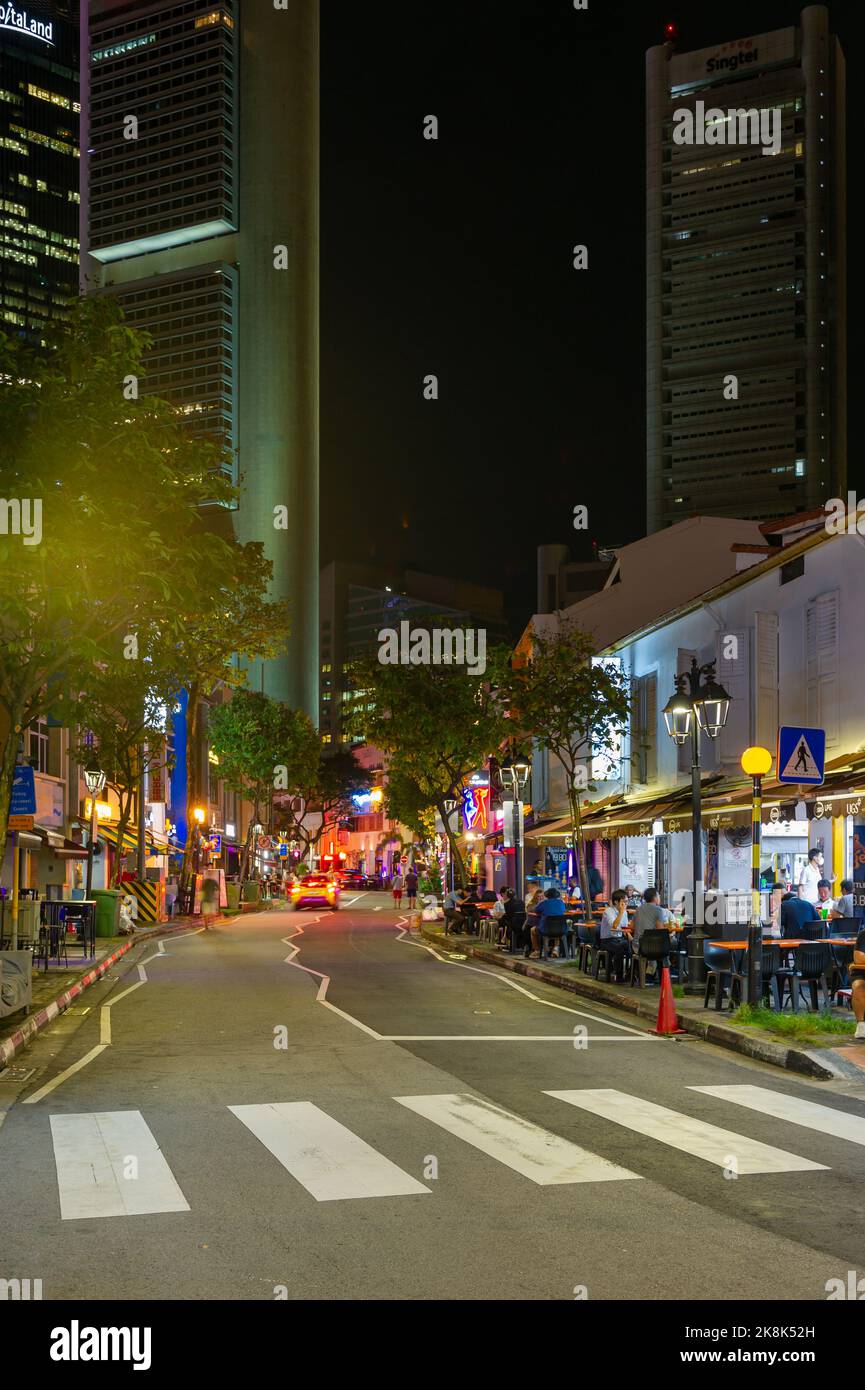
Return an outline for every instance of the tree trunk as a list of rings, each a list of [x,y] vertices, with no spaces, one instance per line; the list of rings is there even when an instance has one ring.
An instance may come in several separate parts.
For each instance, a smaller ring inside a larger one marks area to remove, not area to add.
[[[240,881],[241,887],[247,880],[250,858],[250,854],[255,825],[259,823],[259,803],[256,798],[253,808],[253,812],[248,827],[240,870]]]
[[[197,803],[198,779],[199,688],[197,683],[191,686],[188,692],[186,722],[186,770],[187,774],[186,805],[186,841],[181,872],[181,887],[187,888],[191,881],[195,823],[193,811]]]
[[[451,826],[450,819],[442,803],[436,803],[436,808],[441,818],[450,847],[453,865],[455,870],[455,880],[458,873],[460,887],[466,888],[467,878],[464,861],[454,833]]]
[[[7,840],[8,817],[14,776],[20,740],[20,734],[16,732],[15,726],[18,721],[13,711],[8,736],[2,747],[2,755],[0,755],[0,870],[2,870]]]
[[[112,887],[117,888],[121,887],[121,876],[123,871],[124,853],[124,840],[127,828],[131,818],[131,809],[133,794],[132,788],[124,792],[117,792],[120,805],[120,814],[117,831],[117,855],[112,878]]]
[[[579,793],[569,784],[569,799],[572,827],[572,845],[576,859],[583,903],[587,918],[591,907],[591,896],[589,889],[584,839],[579,798]]]

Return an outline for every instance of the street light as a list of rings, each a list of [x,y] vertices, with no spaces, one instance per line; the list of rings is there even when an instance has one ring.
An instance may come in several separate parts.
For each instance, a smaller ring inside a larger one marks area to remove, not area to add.
[[[98,795],[103,791],[106,780],[106,773],[94,765],[84,771],[84,779],[91,799],[91,811],[85,897],[90,901],[92,890],[93,863],[96,820],[97,815],[96,800]]]
[[[762,942],[760,876],[761,819],[762,813],[762,777],[772,769],[773,757],[770,751],[760,746],[752,746],[745,750],[741,757],[741,765],[744,772],[752,778],[752,906],[749,930],[748,969],[748,1001],[753,1007],[760,1003],[762,995]]]
[[[499,766],[500,777],[503,789],[510,792],[512,797],[513,837],[515,853],[515,892],[520,899],[524,898],[524,877],[522,831],[522,795],[528,782],[531,770],[531,763],[528,757],[521,755],[506,758]]]
[[[684,746],[690,734],[692,743],[692,854],[694,889],[693,928],[688,940],[688,993],[701,993],[705,985],[702,843],[700,746],[699,735],[701,730],[713,739],[718,737],[727,720],[731,696],[717,681],[714,661],[701,665],[692,657],[690,670],[675,676],[675,690],[663,711],[667,732],[677,745]]]

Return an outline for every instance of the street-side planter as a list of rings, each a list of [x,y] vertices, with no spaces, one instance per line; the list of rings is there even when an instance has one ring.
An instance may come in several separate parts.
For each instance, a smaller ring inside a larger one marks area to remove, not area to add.
[[[239,884],[235,883],[226,883],[226,890],[228,911],[238,911],[240,906],[241,889]]]
[[[261,898],[261,892],[260,885],[254,881],[248,881],[243,884],[241,888],[241,902],[245,904],[259,905]]]

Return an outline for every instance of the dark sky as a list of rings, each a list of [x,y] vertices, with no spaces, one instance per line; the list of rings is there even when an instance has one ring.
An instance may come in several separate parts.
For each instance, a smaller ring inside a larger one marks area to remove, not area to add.
[[[374,559],[457,575],[505,588],[513,615],[523,619],[533,608],[536,545],[548,540],[572,544],[575,558],[589,557],[589,537],[604,545],[626,542],[645,534],[644,333],[644,52],[675,21],[682,51],[795,24],[801,7],[785,0],[729,0],[721,7],[694,0],[666,4],[589,0],[589,11],[576,11],[571,0],[324,0],[322,26],[322,561]],[[855,0],[839,0],[828,8],[851,67]],[[577,241],[589,245],[589,272],[573,271],[571,249]],[[421,379],[430,372],[439,377],[440,400],[422,400]],[[588,538],[573,531],[573,507],[589,506]],[[422,139],[423,116],[439,117],[439,141]],[[858,287],[851,245],[851,297]]]

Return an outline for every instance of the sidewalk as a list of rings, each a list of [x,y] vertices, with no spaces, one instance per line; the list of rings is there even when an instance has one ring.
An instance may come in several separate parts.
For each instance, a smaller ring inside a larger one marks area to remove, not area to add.
[[[708,1042],[726,1047],[765,1063],[820,1080],[843,1080],[865,1083],[865,1046],[848,1043],[846,1038],[837,1046],[777,1041],[758,1029],[735,1024],[728,1012],[704,1009],[701,997],[688,995],[674,1000],[679,1027],[689,1034]],[[505,952],[472,936],[444,935],[443,923],[420,922],[413,918],[412,925],[418,927],[422,937],[446,954],[467,955],[503,969],[559,988],[582,997],[626,1011],[654,1024],[657,1018],[659,993],[655,987],[643,989],[606,982],[583,973],[574,961],[538,961]]]

